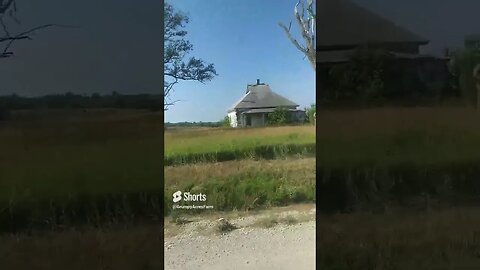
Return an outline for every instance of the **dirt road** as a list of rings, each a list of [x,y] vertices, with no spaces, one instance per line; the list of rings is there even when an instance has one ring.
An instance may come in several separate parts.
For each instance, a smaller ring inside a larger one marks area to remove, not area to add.
[[[181,226],[175,235],[168,236],[169,232],[166,231],[165,248],[165,269],[186,270],[211,270],[258,269],[266,270],[270,269],[281,270],[305,270],[315,269],[315,223],[314,219],[315,209],[311,206],[298,209],[278,209],[260,214],[230,219],[228,220],[238,228],[229,232],[215,231],[217,219],[195,221]]]

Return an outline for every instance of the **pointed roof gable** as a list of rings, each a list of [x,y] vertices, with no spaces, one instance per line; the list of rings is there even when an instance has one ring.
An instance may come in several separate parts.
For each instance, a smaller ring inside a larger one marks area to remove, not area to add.
[[[270,89],[269,85],[265,84],[259,84],[255,85],[247,85],[247,93],[237,102],[228,110],[232,111],[236,109],[245,109],[264,108],[287,107],[298,107],[299,105],[278,94],[274,92]]]
[[[420,45],[427,44],[429,41],[362,7],[348,0],[318,0],[318,9],[317,46],[317,50],[328,50],[340,47],[345,47],[354,46],[362,44],[375,43],[416,43]]]

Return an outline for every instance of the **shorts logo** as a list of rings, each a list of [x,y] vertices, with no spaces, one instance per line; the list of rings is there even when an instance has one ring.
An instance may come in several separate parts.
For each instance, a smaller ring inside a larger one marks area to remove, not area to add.
[[[180,191],[176,191],[178,192],[173,193],[173,202],[176,203],[180,201],[181,199],[182,201],[182,192]]]

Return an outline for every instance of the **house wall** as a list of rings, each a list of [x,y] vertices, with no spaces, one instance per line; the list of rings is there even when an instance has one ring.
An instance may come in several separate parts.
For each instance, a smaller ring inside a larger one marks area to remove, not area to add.
[[[248,109],[238,110],[233,112],[227,113],[230,120],[230,125],[235,128],[240,127],[256,127],[265,126],[268,121],[268,113],[259,113],[251,114],[245,115],[247,114],[242,114],[243,111],[247,111]],[[295,122],[303,122],[306,117],[305,111],[297,111],[295,112],[291,112],[290,114]],[[295,107],[287,107],[290,109],[295,109]],[[250,119],[247,122],[247,116]]]
[[[264,118],[264,114],[250,114],[251,122],[251,127],[256,127],[263,126],[265,125]]]
[[[237,112],[235,111],[231,111],[233,112],[228,113],[228,116],[230,120],[230,126],[236,128],[234,127],[238,127],[238,125]]]

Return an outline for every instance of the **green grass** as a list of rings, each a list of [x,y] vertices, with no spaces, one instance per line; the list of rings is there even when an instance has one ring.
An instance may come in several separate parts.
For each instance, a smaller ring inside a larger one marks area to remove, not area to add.
[[[432,200],[444,205],[455,205],[480,201],[477,194],[480,190],[479,182],[480,172],[480,113],[476,110],[461,108],[410,108],[408,109],[377,109],[353,111],[319,112],[317,122],[319,126],[316,157],[318,162],[317,175],[317,186],[321,191],[319,205],[321,211],[334,211],[373,210],[386,203],[392,203],[410,207],[407,202],[416,198],[421,194],[428,194]]]
[[[163,175],[160,168],[161,157],[158,153],[162,147],[159,138],[162,133],[160,117],[147,113],[140,114],[110,115],[100,117],[40,118],[33,123],[27,120],[13,121],[0,129],[0,196],[0,230],[6,231],[36,227],[53,227],[63,224],[75,225],[88,223],[97,224],[119,220],[132,220],[131,216],[159,216],[163,213],[160,206]]]
[[[318,143],[317,158],[323,167],[334,167],[338,168],[366,164],[383,167],[393,166],[397,164],[410,163],[420,166],[439,164],[447,164],[459,162],[480,161],[480,130],[469,129],[463,130],[456,130],[440,127],[414,127],[387,131],[380,129],[360,134],[337,134],[329,136],[320,134]]]
[[[398,108],[396,109],[378,109],[343,112],[319,112],[317,121],[319,126],[319,130],[317,138],[317,158],[322,167],[343,168],[365,164],[386,167],[404,163],[411,163],[420,166],[436,164],[448,164],[452,163],[480,161],[480,114],[478,110],[459,108],[414,108],[404,109]]]
[[[212,152],[175,155],[170,155],[164,159],[164,166],[181,165],[192,163],[202,163],[221,162],[246,159],[276,159],[285,158],[293,156],[310,157],[315,156],[316,147],[314,143],[308,144],[289,144],[285,143],[281,144],[262,145],[246,147],[239,149],[227,150],[223,150]]]
[[[458,108],[411,108],[407,109],[380,109],[360,111],[328,111],[318,113],[318,135],[315,150],[315,126],[305,126],[244,129],[172,129],[165,132],[165,160],[167,165],[165,175],[166,194],[162,197],[161,150],[160,136],[164,133],[159,115],[144,112],[69,114],[64,112],[53,115],[22,115],[0,127],[0,229],[6,231],[16,228],[56,227],[56,225],[97,224],[133,221],[143,219],[154,220],[170,212],[171,192],[178,190],[198,190],[209,194],[209,200],[218,210],[247,209],[315,200],[315,172],[319,175],[318,184],[336,200],[318,202],[336,211],[363,204],[375,204],[379,201],[392,201],[427,193],[434,199],[455,204],[463,194],[475,201],[479,173],[480,148],[480,113],[474,110]],[[292,160],[308,160],[309,164],[298,167]],[[314,167],[314,154],[320,166]],[[163,201],[166,208],[160,208]]]
[[[322,168],[342,168],[363,165],[379,167],[387,167],[405,163],[415,164],[421,166],[467,162],[480,162],[480,114],[477,110],[462,108],[393,108],[347,111],[320,111],[317,116],[318,131],[315,151],[315,128],[311,126],[248,129],[244,130],[224,129],[179,129],[165,132],[165,161],[167,165],[203,162],[213,162],[240,159],[247,157],[270,158],[283,155],[274,155],[275,149],[288,148],[283,152],[315,155]]]
[[[170,156],[217,152],[226,151],[233,151],[247,149],[251,149],[260,146],[264,146],[284,144],[297,144],[299,145],[315,143],[315,127],[311,126],[297,126],[293,127],[271,127],[265,128],[243,129],[179,129],[165,132],[165,157],[169,158]]]
[[[264,160],[258,161],[248,160],[225,162],[218,164],[187,165],[175,167],[167,167],[165,173],[167,183],[165,191],[165,199],[166,213],[172,213],[172,203],[171,194],[178,190],[207,194],[207,200],[205,204],[214,206],[214,211],[243,210],[252,210],[266,207],[287,205],[292,203],[315,202],[315,158],[294,158],[281,160]]]
[[[311,126],[295,126],[293,127],[276,127],[245,129],[176,129],[165,132],[165,157],[164,162],[166,166],[187,164],[192,163],[200,163],[219,162],[244,159],[274,159],[297,155],[304,156],[315,156],[315,127]]]
[[[163,133],[160,115],[148,112],[136,111],[115,111],[82,112],[74,111],[16,112],[13,120],[0,126],[0,207],[0,232],[6,232],[39,229],[54,229],[87,225],[102,226],[110,224],[126,224],[141,221],[157,221],[170,211],[171,199],[168,192],[178,187],[183,190],[192,187],[192,183],[185,182],[177,186],[170,185],[172,178],[167,177],[166,185],[167,193],[162,195],[161,153],[163,146],[160,139]],[[176,151],[180,149],[196,149],[191,157],[196,153],[201,156],[210,154],[199,152],[202,148],[216,151],[227,145],[240,151],[234,160],[247,153],[243,158],[251,159],[253,154],[260,158],[266,153],[275,157],[285,157],[291,154],[301,155],[309,151],[310,155],[315,148],[301,143],[314,141],[313,127],[281,128],[241,130],[204,129],[168,131],[165,136],[167,141],[171,137],[177,138],[176,144],[166,143]],[[275,191],[284,188],[292,189],[293,184],[275,181],[281,173],[263,172],[256,174],[237,173],[229,179],[217,178],[195,187],[209,192],[211,202],[218,210],[241,209],[252,207],[250,198],[261,197],[255,203],[255,207],[277,204],[282,200],[275,197]],[[227,192],[238,194],[235,200],[228,200]],[[314,199],[310,189],[302,198]],[[299,145],[287,146],[292,141],[299,141]],[[214,143],[218,141],[225,143],[218,148]],[[227,191],[223,195],[213,194],[221,190]],[[221,161],[216,155],[215,161]],[[162,209],[162,202],[167,206]],[[204,161],[212,162],[211,158]],[[211,144],[205,144],[209,139]],[[279,145],[283,141],[287,144]]]

